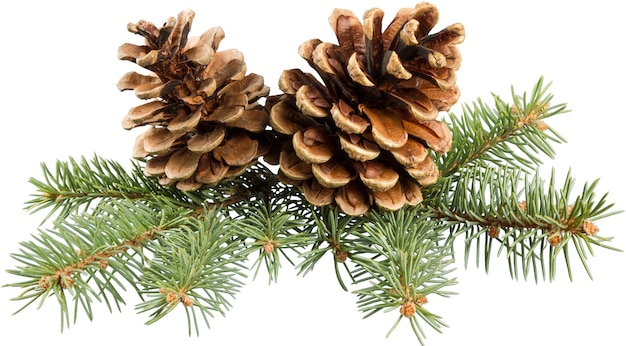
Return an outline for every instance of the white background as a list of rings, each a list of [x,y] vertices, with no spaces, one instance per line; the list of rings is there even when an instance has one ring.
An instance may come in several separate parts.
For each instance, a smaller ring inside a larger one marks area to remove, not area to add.
[[[3,1],[0,7],[3,28],[0,61],[1,70],[2,174],[0,265],[0,285],[19,280],[3,271],[17,264],[8,256],[35,232],[43,214],[28,215],[22,208],[34,189],[26,182],[30,176],[41,177],[39,163],[96,154],[128,164],[136,132],[123,131],[120,121],[128,109],[141,103],[129,92],[121,93],[114,87],[120,76],[135,67],[116,59],[117,47],[124,42],[141,43],[140,37],[126,32],[126,23],[146,19],[158,25],[187,7],[196,11],[191,36],[198,35],[213,26],[222,26],[227,34],[219,49],[236,48],[245,54],[249,72],[262,74],[275,95],[280,71],[290,68],[310,69],[297,53],[298,45],[312,37],[336,43],[327,19],[334,7],[351,8],[360,18],[366,9],[378,6],[385,10],[387,22],[400,7],[414,7],[413,1],[218,1],[50,1]],[[508,99],[511,84],[520,92],[530,89],[540,76],[551,82],[556,103],[567,103],[572,112],[547,122],[570,142],[557,147],[556,160],[545,159],[545,172],[555,166],[557,175],[562,178],[570,168],[577,179],[576,192],[587,182],[599,178],[598,194],[608,192],[618,211],[626,208],[622,167],[624,159],[624,100],[623,11],[616,1],[456,1],[442,0],[435,2],[441,13],[438,29],[458,21],[465,25],[467,37],[460,47],[464,60],[457,79],[463,95],[452,111],[460,113],[460,105],[480,97],[489,102],[492,91]],[[61,333],[58,308],[52,298],[38,311],[33,306],[15,316],[10,315],[22,305],[8,300],[19,293],[18,289],[0,288],[1,343],[110,345],[118,343],[213,345],[227,344],[322,345],[389,345],[417,343],[407,323],[402,323],[388,340],[384,338],[397,313],[382,314],[363,320],[355,305],[355,296],[340,289],[328,258],[302,279],[286,263],[276,284],[268,285],[264,275],[249,283],[238,296],[230,313],[212,320],[211,330],[202,330],[200,337],[188,337],[182,309],[152,326],[143,326],[148,317],[134,314],[135,295],[129,292],[127,307],[112,313],[99,305],[92,323],[81,314],[76,325]],[[443,317],[450,326],[441,335],[425,326],[428,345],[625,345],[624,330],[626,303],[625,254],[599,249],[589,261],[595,280],[590,280],[579,265],[575,265],[574,282],[569,282],[562,262],[556,282],[511,281],[503,258],[496,258],[489,274],[472,266],[455,272],[460,284],[453,288],[460,294],[450,299],[432,299],[427,308]],[[626,213],[599,221],[600,235],[616,237],[612,244],[626,250],[626,236],[623,229]]]

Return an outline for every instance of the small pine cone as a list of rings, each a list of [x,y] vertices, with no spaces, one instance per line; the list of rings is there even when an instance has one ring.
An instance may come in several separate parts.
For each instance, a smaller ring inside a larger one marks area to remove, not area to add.
[[[194,190],[204,186],[214,185],[226,179],[238,176],[268,150],[269,146],[266,131],[268,123],[268,111],[256,102],[270,93],[261,76],[254,74],[247,74],[242,52],[232,49],[218,52],[218,45],[224,37],[224,31],[219,27],[211,28],[200,36],[188,38],[194,14],[192,10],[185,10],[176,18],[170,17],[161,29],[146,21],[128,24],[128,31],[145,37],[145,45],[123,44],[118,51],[118,59],[131,61],[150,71],[148,75],[131,72],[124,75],[117,84],[119,90],[133,90],[138,98],[149,101],[130,110],[123,121],[123,127],[129,130],[136,127],[148,125],[148,129],[137,137],[133,153],[134,158],[146,160],[145,173],[158,178],[163,185],[173,185],[182,190]]]
[[[459,97],[455,71],[460,67],[461,57],[455,45],[464,41],[464,27],[460,24],[454,24],[436,33],[429,33],[438,20],[438,11],[433,5],[422,3],[413,8],[401,9],[386,29],[382,31],[383,12],[378,8],[365,12],[363,25],[351,11],[337,9],[331,14],[330,23],[338,40],[338,45],[312,39],[299,46],[299,53],[321,77],[322,83],[311,74],[297,69],[283,71],[278,84],[284,95],[270,97],[266,105],[270,110],[270,126],[285,137],[279,156],[279,177],[285,182],[299,186],[307,200],[314,205],[336,205],[347,214],[360,215],[375,207],[386,210],[396,210],[407,204],[416,205],[422,201],[421,187],[435,183],[440,175],[430,150],[445,154],[451,147],[451,133],[446,124],[436,119],[440,111],[448,111]]]

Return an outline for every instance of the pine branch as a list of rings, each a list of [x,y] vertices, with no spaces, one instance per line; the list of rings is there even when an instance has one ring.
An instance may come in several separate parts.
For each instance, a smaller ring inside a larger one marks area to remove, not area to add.
[[[91,303],[104,300],[110,311],[114,303],[119,310],[124,301],[120,289],[125,290],[122,279],[139,291],[135,283],[140,274],[144,259],[146,245],[157,236],[158,232],[170,228],[176,228],[184,218],[185,212],[179,209],[169,209],[164,206],[158,210],[133,200],[112,200],[105,203],[100,203],[93,211],[69,215],[63,220],[56,222],[52,229],[42,230],[33,240],[21,243],[22,250],[10,256],[22,264],[7,272],[27,279],[23,281],[5,286],[23,288],[23,292],[14,300],[25,300],[25,304],[18,312],[38,300],[40,307],[49,296],[54,295],[61,309],[62,322],[61,327],[69,326],[71,313],[69,304],[74,303],[74,321],[77,316],[78,307],[81,306],[90,320],[93,316]]]
[[[282,192],[276,194],[277,198],[262,198],[242,206],[238,211],[239,215],[232,227],[237,235],[246,239],[247,254],[258,253],[258,256],[251,268],[255,269],[255,279],[263,262],[269,274],[269,282],[276,281],[281,264],[280,259],[282,257],[295,266],[286,251],[290,250],[299,255],[305,247],[312,243],[312,235],[307,224],[308,213],[298,212],[302,207],[302,201],[291,194],[294,192],[285,187],[281,187]],[[286,199],[285,191],[292,197]]]
[[[463,115],[450,114],[450,125],[453,141],[451,149],[448,153],[439,158],[441,176],[446,177],[454,174],[461,169],[475,165],[493,164],[499,166],[511,166],[527,172],[534,171],[542,162],[537,154],[542,153],[550,158],[554,158],[554,150],[551,143],[561,143],[566,141],[543,121],[548,118],[568,111],[564,104],[550,105],[553,95],[547,92],[550,84],[544,85],[541,77],[530,94],[517,95],[512,87],[512,105],[507,104],[499,97],[494,95],[494,106],[490,107],[479,99],[471,106],[463,105]]]
[[[545,281],[546,272],[551,280],[555,279],[557,258],[562,254],[571,280],[572,276],[568,247],[570,241],[575,246],[581,262],[591,277],[587,262],[587,251],[593,255],[592,245],[611,248],[605,244],[611,239],[597,236],[598,229],[593,221],[612,215],[612,204],[608,204],[605,195],[596,201],[595,192],[597,181],[585,185],[580,195],[573,197],[574,178],[568,173],[561,188],[557,187],[554,172],[547,186],[537,174],[531,181],[520,169],[504,167],[499,168],[474,166],[459,173],[457,179],[447,178],[428,192],[425,202],[436,216],[450,225],[452,239],[465,235],[465,264],[467,264],[471,247],[476,246],[476,265],[480,263],[480,243],[484,244],[484,256],[485,268],[488,272],[492,250],[497,247],[499,254],[505,251],[512,277],[517,278],[520,268],[525,279],[532,268],[535,280],[541,275]]]
[[[61,220],[82,207],[86,211],[93,202],[102,199],[147,199],[169,194],[172,198],[176,194],[176,200],[184,200],[185,198],[180,192],[173,190],[167,191],[154,180],[146,177],[137,163],[133,163],[133,169],[130,174],[118,163],[95,156],[92,160],[88,161],[83,157],[78,161],[70,157],[69,162],[56,161],[54,172],[45,163],[41,164],[43,175],[43,180],[32,178],[28,180],[37,188],[37,193],[33,194],[33,198],[26,203],[25,209],[35,212],[45,209],[51,209],[42,223],[51,217],[55,212],[59,212],[57,218]]]
[[[439,10],[423,2],[412,9],[401,9],[386,30],[381,27],[382,11],[373,9],[365,13],[363,23],[348,10],[335,10],[330,21],[339,45],[310,39],[297,50],[321,78],[298,69],[284,70],[278,83],[283,94],[271,96],[262,76],[247,72],[242,53],[235,49],[217,51],[225,32],[217,26],[196,37],[188,37],[195,13],[187,8],[160,27],[145,20],[127,25],[129,31],[144,38],[144,44],[124,43],[117,56],[147,70],[147,75],[132,71],[118,80],[118,90],[132,90],[143,103],[130,109],[123,121],[123,128],[148,127],[137,139],[132,156],[144,158],[127,171],[119,163],[101,158],[57,161],[53,169],[42,163],[43,178],[30,180],[37,190],[25,206],[31,213],[48,209],[42,223],[51,222],[11,257],[20,264],[9,272],[24,281],[6,285],[23,290],[16,299],[26,306],[55,297],[60,307],[62,329],[82,311],[92,320],[94,302],[104,302],[110,310],[125,303],[123,292],[128,284],[142,298],[135,311],[148,314],[147,324],[154,324],[182,305],[187,317],[189,335],[216,314],[224,315],[244,283],[247,259],[257,254],[251,266],[255,278],[264,264],[271,283],[276,281],[285,259],[305,276],[327,253],[331,255],[338,283],[346,291],[342,267],[354,286],[358,309],[367,317],[380,312],[398,312],[389,334],[406,318],[420,343],[424,344],[424,323],[439,332],[448,325],[426,307],[431,296],[451,297],[455,239],[464,238],[466,267],[474,247],[478,266],[482,258],[487,272],[493,252],[505,255],[512,277],[555,279],[559,260],[563,258],[571,281],[574,250],[591,278],[587,260],[597,246],[612,249],[594,222],[615,213],[605,196],[596,199],[597,181],[585,185],[579,195],[573,194],[574,178],[568,173],[562,186],[557,186],[554,171],[548,184],[536,174],[543,156],[554,157],[553,144],[566,141],[544,121],[567,110],[564,104],[553,105],[549,87],[541,77],[530,93],[517,94],[512,87],[510,104],[495,95],[493,107],[480,100],[463,106],[461,116],[450,114],[448,127],[436,117],[457,103],[459,92],[455,77],[462,60],[457,46],[466,38],[463,24],[451,24],[438,33],[432,31]],[[278,174],[259,162],[260,158],[279,165]],[[302,261],[296,265],[290,257],[295,254]]]
[[[448,286],[456,284],[456,280],[446,277],[453,271],[448,267],[453,263],[452,248],[445,241],[446,225],[438,222],[420,208],[404,209],[394,212],[373,213],[363,225],[361,231],[352,233],[356,236],[355,247],[357,253],[348,256],[356,266],[352,276],[359,279],[354,282],[368,285],[356,291],[359,309],[364,312],[366,317],[380,311],[387,312],[398,309],[399,313],[398,317],[388,334],[392,332],[403,317],[408,318],[415,334],[421,344],[425,334],[417,317],[441,333],[441,327],[447,326],[440,317],[434,314],[424,307],[428,300],[428,295],[451,296],[452,292],[445,290]]]
[[[161,231],[160,242],[151,242],[151,249],[155,256],[147,262],[139,282],[143,288],[141,292],[149,299],[137,305],[137,310],[143,313],[150,312],[150,318],[146,324],[156,323],[181,303],[187,311],[189,335],[193,329],[199,334],[197,310],[208,328],[208,318],[213,316],[213,311],[223,315],[231,306],[228,298],[233,298],[244,283],[239,279],[245,277],[242,264],[245,259],[244,244],[235,234],[231,226],[232,220],[220,210],[212,209],[197,217],[190,218],[180,228]]]
[[[303,261],[297,265],[300,271],[299,274],[305,275],[309,272],[313,270],[318,261],[328,252],[332,253],[335,272],[338,282],[344,291],[348,291],[347,287],[341,275],[340,265],[354,282],[351,271],[346,262],[354,248],[355,237],[352,233],[359,229],[363,219],[345,214],[327,206],[323,207],[312,208],[312,212],[310,219],[314,220],[313,228],[316,234],[316,237],[310,249],[301,255]]]
[[[56,161],[54,172],[50,170],[46,164],[42,163],[43,178],[41,180],[33,178],[29,180],[36,188],[37,192],[32,194],[33,198],[27,202],[25,208],[33,213],[45,209],[50,209],[42,223],[58,212],[57,219],[61,220],[79,209],[88,210],[91,205],[101,200],[122,199],[131,199],[142,200],[156,204],[170,203],[174,207],[183,207],[195,210],[200,210],[209,205],[213,207],[237,203],[255,191],[250,191],[251,183],[242,178],[221,184],[212,189],[191,192],[187,192],[161,185],[157,180],[146,176],[140,163],[133,162],[131,171],[127,172],[119,163],[95,156],[90,162],[83,157],[78,161],[72,158],[66,161]],[[257,171],[257,177],[267,176],[272,173],[266,168],[261,166],[250,168]]]

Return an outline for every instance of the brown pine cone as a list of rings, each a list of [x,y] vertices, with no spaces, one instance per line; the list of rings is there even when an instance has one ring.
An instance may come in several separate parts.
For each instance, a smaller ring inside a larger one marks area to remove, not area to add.
[[[145,45],[123,44],[118,51],[118,59],[131,61],[150,71],[147,75],[131,72],[124,75],[117,84],[119,90],[133,90],[138,98],[149,101],[130,110],[123,120],[123,127],[128,130],[140,126],[148,126],[147,130],[137,137],[133,153],[134,158],[146,160],[145,173],[158,178],[163,185],[173,185],[182,190],[194,190],[206,185],[214,185],[225,179],[238,176],[268,150],[269,146],[265,132],[268,124],[268,111],[256,102],[270,93],[261,76],[254,74],[247,74],[242,52],[232,49],[218,52],[218,45],[224,37],[224,31],[219,27],[211,28],[200,36],[188,38],[194,14],[192,10],[184,10],[175,19],[171,16],[161,29],[146,20],[128,24],[128,30],[145,38]]]
[[[449,110],[459,97],[455,71],[460,67],[461,57],[455,45],[464,41],[464,27],[460,24],[454,24],[436,33],[429,33],[438,20],[438,10],[431,4],[421,3],[412,8],[401,9],[386,29],[382,30],[383,13],[379,8],[365,12],[363,24],[350,10],[335,9],[329,20],[338,40],[338,45],[314,39],[300,45],[299,53],[321,77],[322,83],[312,75],[297,69],[284,71],[278,84],[284,95],[269,98],[266,105],[270,110],[270,125],[286,139],[279,152],[279,177],[285,182],[299,186],[307,200],[314,205],[336,205],[346,214],[361,215],[374,206],[386,210],[396,210],[407,204],[416,205],[422,201],[421,187],[435,183],[440,175],[430,151],[446,153],[451,145],[451,134],[446,124],[436,119],[439,112]]]

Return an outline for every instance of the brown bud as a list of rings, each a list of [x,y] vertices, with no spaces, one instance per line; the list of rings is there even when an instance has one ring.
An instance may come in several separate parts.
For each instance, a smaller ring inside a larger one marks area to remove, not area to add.
[[[348,256],[348,253],[344,251],[338,250],[336,250],[335,253],[336,259],[340,262],[345,262]]]
[[[500,228],[498,226],[492,225],[489,227],[488,234],[490,238],[498,238],[500,232]]]
[[[409,318],[413,316],[415,313],[415,303],[411,301],[406,301],[408,302],[404,302],[400,308],[400,314],[405,317]]]
[[[416,303],[421,306],[429,302],[428,301],[428,300],[426,296],[419,296],[418,298],[417,296]]]
[[[539,120],[535,122],[534,121],[534,126],[539,130],[543,132],[544,131],[545,131],[549,128],[547,124],[543,121]]]
[[[520,209],[520,210],[525,211],[527,210],[527,202],[525,201],[521,201],[521,203],[520,201],[518,205]]]
[[[72,288],[74,285],[74,280],[68,275],[61,275],[59,279],[60,284],[62,288],[66,289],[68,288]]]
[[[558,231],[553,231],[549,233],[548,238],[548,242],[549,242],[551,246],[556,246],[561,243],[562,237],[561,233]]]
[[[176,293],[170,292],[166,294],[166,300],[168,304],[172,304],[178,297],[178,295]]]
[[[49,276],[45,276],[45,277],[40,278],[38,285],[41,290],[47,290],[50,288],[53,281],[53,278]]]
[[[599,228],[592,222],[588,220],[584,220],[582,226],[583,231],[587,236],[591,236],[594,235],[599,232]]]
[[[271,241],[269,241],[263,244],[263,249],[264,253],[268,254],[273,252],[275,247],[274,243]]]
[[[185,294],[183,294],[180,299],[184,306],[188,307],[193,305],[193,299],[187,295]]]

